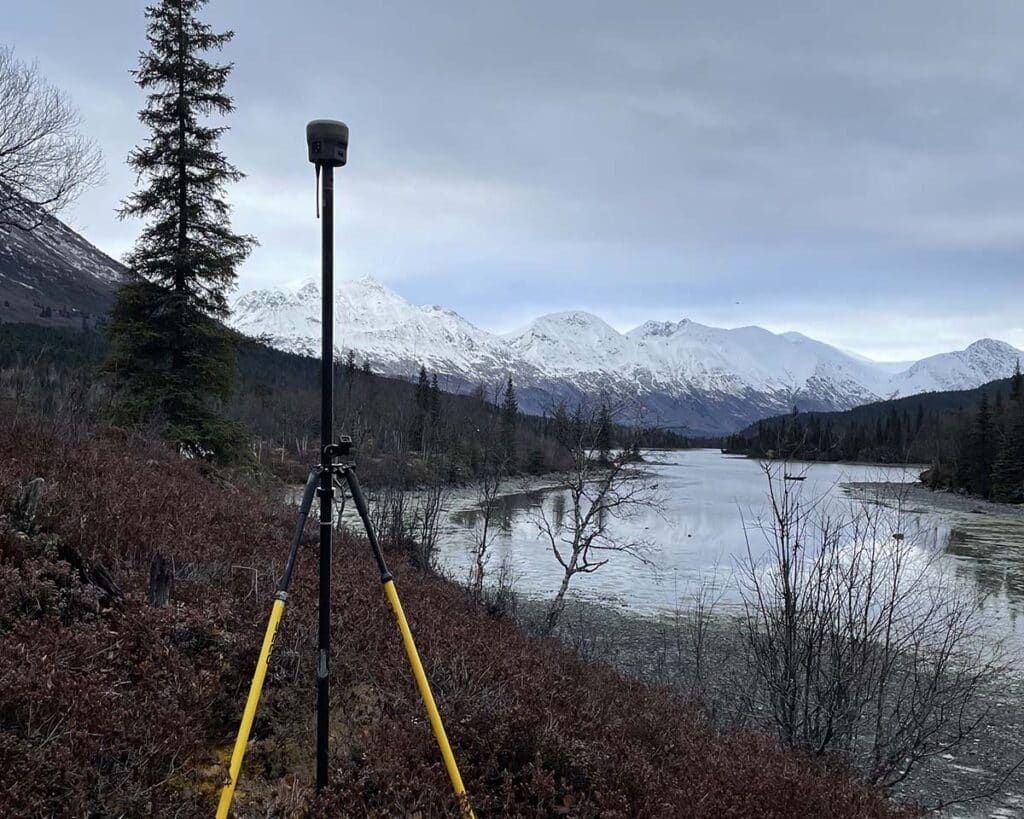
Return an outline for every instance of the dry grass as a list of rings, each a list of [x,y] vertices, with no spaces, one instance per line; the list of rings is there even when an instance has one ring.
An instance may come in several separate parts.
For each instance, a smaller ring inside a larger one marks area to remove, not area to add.
[[[210,816],[239,716],[294,511],[146,443],[107,436],[74,442],[55,437],[37,426],[0,421],[0,681],[0,801],[6,815]],[[672,695],[624,679],[608,668],[585,663],[555,642],[534,640],[472,602],[458,587],[415,571],[394,551],[396,579],[478,816],[888,817],[905,814],[840,773],[819,771],[805,758],[779,750],[761,736],[715,733],[696,711]],[[337,550],[334,599],[332,787],[316,800],[311,790],[314,693],[315,553],[303,550],[237,798],[239,815],[454,815],[455,806],[369,554],[360,541],[344,537]],[[150,560],[157,551],[173,560],[177,572],[170,608],[153,608],[144,600]],[[18,484],[41,475],[47,482],[33,534],[7,512]],[[126,596],[106,601],[73,564],[104,565]]]

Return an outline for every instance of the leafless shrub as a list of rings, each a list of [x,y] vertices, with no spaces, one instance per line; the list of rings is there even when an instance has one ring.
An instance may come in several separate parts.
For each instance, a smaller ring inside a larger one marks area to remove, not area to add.
[[[96,184],[102,178],[102,156],[95,144],[80,134],[81,117],[65,94],[48,83],[40,74],[37,66],[17,60],[11,48],[0,48],[0,228],[33,229],[67,206],[84,190]]]
[[[657,505],[657,486],[644,471],[635,467],[633,448],[627,445],[614,452],[609,451],[607,419],[615,416],[605,408],[595,410],[579,407],[571,418],[565,416],[564,407],[556,412],[556,437],[569,459],[570,467],[555,485],[569,499],[564,513],[547,511],[541,503],[532,518],[563,571],[558,590],[549,607],[545,627],[549,633],[554,630],[565,609],[565,597],[572,579],[578,575],[596,572],[615,554],[623,554],[646,563],[649,543],[641,538],[634,539],[614,532],[610,525],[615,520],[628,520]]]
[[[902,506],[864,505],[838,515],[819,498],[806,498],[785,476],[786,465],[764,464],[769,494],[768,513],[754,524],[767,545],[767,558],[759,558],[749,540],[741,571],[741,589],[745,606],[745,632],[757,685],[751,692],[752,706],[768,713],[781,742],[817,756],[839,756],[853,766],[867,782],[887,789],[902,781],[918,763],[960,745],[983,723],[984,707],[978,704],[979,690],[999,673],[1000,651],[983,639],[980,602],[947,577],[936,564],[936,551],[911,534]]]
[[[439,477],[434,477],[424,491],[418,493],[412,510],[411,523],[411,536],[407,539],[408,548],[413,564],[422,571],[434,571],[438,570],[437,559],[441,523],[449,495],[449,491]]]
[[[714,627],[718,607],[724,592],[717,563],[711,572],[698,576],[687,593],[687,606],[679,596],[671,618],[677,670],[685,669],[684,690],[689,698],[713,708],[714,704],[710,701],[713,679],[721,676],[712,664]]]
[[[477,507],[480,513],[470,548],[471,563],[468,580],[468,585],[471,595],[478,600],[483,600],[484,581],[491,555],[490,551],[497,534],[497,518],[499,510],[499,499],[505,471],[504,463],[495,462],[485,469],[478,488]]]
[[[394,546],[401,546],[411,535],[411,523],[407,507],[407,493],[399,486],[388,484],[367,492],[372,523],[382,542]]]
[[[506,553],[499,564],[494,583],[484,587],[481,591],[481,599],[489,612],[496,616],[507,617],[514,620],[518,617],[517,594],[516,589],[518,578],[513,566],[511,554]]]

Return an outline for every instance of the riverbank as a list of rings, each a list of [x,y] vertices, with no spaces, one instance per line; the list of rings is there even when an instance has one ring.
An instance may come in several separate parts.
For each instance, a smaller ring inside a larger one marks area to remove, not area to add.
[[[648,684],[665,687],[702,704],[704,718],[716,729],[742,729],[772,732],[764,714],[751,709],[751,692],[756,688],[741,618],[713,611],[702,617],[687,609],[667,617],[644,617],[593,603],[571,600],[555,636],[590,662],[605,663]],[[986,685],[967,720],[980,719],[980,728],[961,746],[919,763],[906,780],[894,789],[893,798],[927,806],[948,805],[939,815],[959,819],[1024,817],[1024,767],[1013,770],[1024,758],[1024,677],[1006,674],[996,685]],[[533,633],[540,632],[546,601],[523,598],[516,605],[521,627]]]
[[[920,483],[898,483],[878,481],[874,482],[853,482],[844,484],[854,499],[882,503],[889,506],[900,504],[908,512],[927,512],[935,510],[959,513],[984,515],[1009,520],[1024,521],[1024,505],[999,503],[947,490],[932,490]]]

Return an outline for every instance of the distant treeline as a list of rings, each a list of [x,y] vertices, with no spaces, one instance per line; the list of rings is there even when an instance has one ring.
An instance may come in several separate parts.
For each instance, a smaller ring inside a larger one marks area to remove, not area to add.
[[[921,463],[930,465],[921,478],[934,488],[950,488],[1005,502],[1024,503],[1024,380],[1019,367],[1010,378],[994,381],[973,390],[928,393],[870,404],[842,412],[798,412],[763,420],[723,440],[722,451],[762,458],[889,463]]]
[[[370,485],[394,481],[413,486],[432,480],[459,482],[475,479],[498,458],[508,472],[542,473],[563,468],[564,453],[556,438],[556,418],[519,413],[513,383],[478,389],[468,396],[441,392],[436,378],[422,369],[417,383],[373,374],[371,365],[349,356],[335,365],[336,403],[335,429],[351,435],[356,443],[363,475]],[[57,424],[80,426],[102,420],[108,397],[100,374],[109,347],[103,332],[8,323],[0,325],[0,407],[49,416]],[[301,478],[304,470],[318,459],[320,406],[319,363],[316,359],[285,353],[250,340],[241,340],[238,353],[239,382],[232,398],[222,407],[226,416],[243,424],[253,435],[253,456],[261,466],[291,479]],[[636,430],[609,423],[609,444],[683,448],[690,442],[672,431],[653,429]]]

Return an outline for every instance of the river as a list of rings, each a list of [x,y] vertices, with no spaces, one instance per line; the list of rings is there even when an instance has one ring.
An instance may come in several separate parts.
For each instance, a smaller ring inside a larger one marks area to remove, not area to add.
[[[762,555],[767,545],[753,524],[767,509],[767,481],[758,462],[708,449],[645,453],[646,467],[658,485],[659,504],[626,521],[611,521],[611,525],[623,538],[647,540],[649,566],[623,554],[613,554],[609,563],[595,573],[575,577],[570,592],[578,598],[653,617],[685,606],[701,582],[715,584],[725,610],[740,603],[734,572],[745,553],[748,536],[755,557]],[[917,491],[904,504],[903,533],[923,550],[939,552],[941,569],[984,594],[994,634],[1022,645],[1020,614],[1024,609],[1024,517],[971,512],[969,501],[961,511],[944,508],[940,497]],[[569,500],[563,490],[525,489],[518,491],[512,481],[500,505],[499,528],[492,547],[491,575],[507,555],[515,572],[517,592],[539,597],[553,595],[562,571],[534,522],[539,504],[552,517],[563,514]],[[816,463],[789,466],[806,479],[790,485],[806,499],[825,498],[838,513],[858,504],[849,485],[874,482],[915,484],[919,468]],[[450,577],[465,579],[469,566],[468,552],[481,518],[473,493],[465,492],[453,495],[443,527],[441,562]]]

